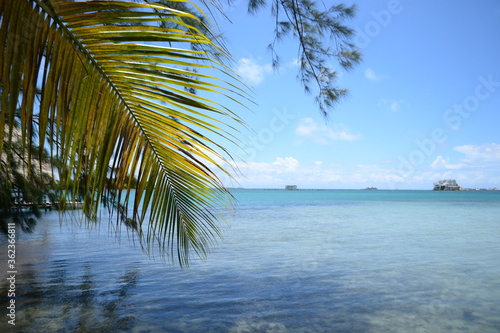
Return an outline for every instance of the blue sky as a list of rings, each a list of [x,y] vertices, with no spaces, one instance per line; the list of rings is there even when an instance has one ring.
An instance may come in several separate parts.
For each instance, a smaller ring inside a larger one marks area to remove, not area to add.
[[[219,20],[229,48],[237,60],[237,71],[253,88],[254,105],[249,104],[251,111],[238,108],[234,109],[252,128],[240,145],[240,151],[236,151],[244,161],[234,162],[242,173],[232,181],[224,178],[227,185],[251,188],[283,188],[288,184],[296,184],[300,188],[354,189],[375,186],[382,189],[432,189],[433,182],[443,179],[455,179],[463,187],[500,187],[500,2],[496,0],[460,1],[401,0],[397,1],[357,1],[357,17],[348,24],[359,32],[356,42],[363,55],[363,62],[352,71],[340,73],[338,87],[350,89],[350,96],[335,107],[327,120],[322,116],[311,95],[305,94],[296,76],[297,44],[291,40],[282,42],[278,49],[281,59],[279,71],[273,71],[267,46],[273,39],[274,20],[265,9],[257,15],[247,15],[244,0],[239,0],[226,12],[232,23]],[[329,5],[340,2],[324,1]]]

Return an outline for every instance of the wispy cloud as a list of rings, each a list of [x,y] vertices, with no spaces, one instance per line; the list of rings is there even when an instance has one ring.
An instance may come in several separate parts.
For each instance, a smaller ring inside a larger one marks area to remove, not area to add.
[[[262,65],[257,63],[254,59],[250,58],[241,58],[237,67],[236,72],[248,83],[254,86],[259,85],[263,81],[266,74],[272,73],[272,67],[270,64],[266,64]]]
[[[457,146],[453,148],[456,151],[463,154],[459,162],[454,164],[449,161],[451,160],[440,155],[430,164],[432,169],[463,170],[472,170],[485,169],[491,166],[495,166],[500,164],[500,144],[492,143],[479,145],[469,145]]]
[[[309,139],[318,144],[325,145],[330,144],[334,141],[354,141],[359,139],[361,137],[358,135],[352,134],[348,128],[344,124],[340,123],[335,124],[331,127],[324,125],[317,124],[312,118],[302,118],[296,130],[296,134],[301,137],[305,139]]]
[[[381,99],[378,104],[378,105],[383,107],[389,111],[394,112],[399,112],[404,104],[404,101],[402,100],[390,99]]]
[[[435,180],[448,178],[455,179],[461,186],[468,187],[500,187],[500,178],[498,174],[498,165],[500,165],[500,144],[492,143],[480,145],[464,145],[454,147],[454,150],[463,154],[456,164],[451,162],[450,158],[446,158],[440,155],[431,163],[429,171],[433,174],[431,176]]]
[[[272,164],[272,166],[276,173],[280,173],[295,172],[297,169],[299,165],[299,161],[295,158],[289,157],[284,158],[278,157]]]
[[[371,81],[378,81],[382,79],[382,76],[378,74],[373,70],[371,68],[367,68],[365,71],[365,78],[366,78]]]
[[[298,67],[300,66],[300,62],[298,58],[293,59],[292,61],[288,62],[286,66],[289,67]]]
[[[436,157],[436,158],[431,164],[431,168],[434,169],[440,169],[457,170],[466,167],[466,164],[462,163],[454,164],[450,164],[448,159],[444,158],[444,157],[440,155]]]
[[[491,144],[475,145],[464,145],[456,147],[453,149],[465,155],[464,158],[465,161],[493,162],[500,162],[500,144],[490,143]]]
[[[431,163],[431,168],[436,169],[445,169],[452,170],[465,169],[469,170],[481,168],[485,168],[492,165],[495,166],[500,164],[500,144],[490,143],[491,144],[475,145],[463,145],[454,147],[454,150],[463,154],[463,155],[460,159],[459,163],[454,164],[450,163],[450,160],[440,155]]]
[[[439,155],[429,167],[416,170],[410,173],[403,173],[394,165],[385,163],[379,164],[361,164],[351,165],[333,164],[317,161],[308,165],[302,165],[297,157],[288,157],[277,157],[273,162],[231,162],[240,172],[231,180],[221,177],[228,186],[283,188],[285,185],[296,184],[301,188],[364,188],[370,186],[374,186],[384,189],[431,189],[435,181],[442,179],[456,179],[461,186],[468,187],[500,187],[500,178],[497,168],[493,166],[481,168],[475,167],[469,167],[474,164],[461,162],[456,164],[450,163],[449,159]]]
[[[296,182],[298,177],[302,172],[302,168],[300,165],[298,160],[292,157],[278,157],[272,162],[250,162],[246,163],[242,162],[232,162],[233,167],[239,170],[233,179],[226,179],[225,183],[232,184],[229,186],[260,187],[281,187],[291,182]],[[223,174],[222,179],[226,178]]]
[[[384,188],[392,188],[394,183],[400,182],[404,179],[393,171],[374,165],[362,165],[346,166],[326,164],[318,160],[310,166],[302,166],[297,159],[293,157],[278,157],[272,162],[261,162],[239,163],[237,166],[241,172],[241,175],[235,179],[238,185],[232,184],[232,186],[255,187],[266,187],[283,188],[288,184],[296,184],[303,188],[362,188],[375,185],[386,184]]]

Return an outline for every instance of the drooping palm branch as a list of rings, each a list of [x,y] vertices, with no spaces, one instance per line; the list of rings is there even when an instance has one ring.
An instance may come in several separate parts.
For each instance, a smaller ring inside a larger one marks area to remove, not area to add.
[[[203,256],[220,233],[218,224],[233,200],[213,171],[213,166],[229,174],[216,160],[231,158],[219,141],[234,140],[233,132],[242,124],[240,118],[222,105],[205,98],[204,94],[221,96],[234,101],[241,97],[239,88],[229,84],[234,80],[225,66],[217,61],[220,55],[228,56],[223,48],[219,47],[213,36],[203,32],[191,23],[204,24],[197,17],[202,12],[187,1],[181,0],[197,11],[197,15],[158,4],[123,1],[0,0],[0,90],[0,139],[0,151],[7,152],[12,149],[11,141],[17,108],[21,111],[22,146],[30,161],[37,161],[34,147],[45,147],[59,161],[57,182],[63,199],[75,193],[83,193],[84,211],[88,217],[95,219],[100,202],[113,194],[124,207],[131,207],[131,216],[137,223],[138,233],[149,251],[154,243],[181,264],[187,264],[191,251]],[[220,50],[216,57],[206,48],[192,48],[191,44],[207,45]],[[129,192],[134,176],[137,180],[135,191]],[[41,96],[37,103],[37,88]]]

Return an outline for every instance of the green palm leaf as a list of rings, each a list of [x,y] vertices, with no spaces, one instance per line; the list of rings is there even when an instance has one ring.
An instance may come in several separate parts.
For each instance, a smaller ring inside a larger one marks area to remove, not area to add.
[[[232,102],[241,97],[241,91],[229,82],[234,80],[228,69],[216,60],[221,54],[228,57],[223,48],[189,22],[203,23],[192,13],[169,8],[164,5],[118,1],[2,0],[0,4],[1,25],[0,41],[4,47],[0,54],[1,104],[0,137],[13,126],[16,109],[20,107],[23,146],[29,156],[33,146],[46,147],[64,166],[58,169],[58,182],[63,198],[75,193],[83,193],[85,215],[96,218],[99,202],[114,195],[126,206],[133,207],[133,217],[138,223],[137,230],[148,251],[154,243],[181,264],[187,264],[191,251],[203,256],[220,234],[217,221],[224,219],[226,210],[232,206],[232,199],[210,166],[224,170],[215,160],[231,158],[217,142],[227,140],[234,141],[235,129],[243,124],[240,118],[222,105],[203,97],[202,93],[222,95]],[[217,57],[203,48],[191,48],[192,44],[209,46],[218,50]],[[136,192],[129,194],[132,176],[137,176]],[[10,141],[0,141],[2,151],[10,149]],[[37,87],[41,91],[37,103]],[[225,82],[217,77],[228,77]]]

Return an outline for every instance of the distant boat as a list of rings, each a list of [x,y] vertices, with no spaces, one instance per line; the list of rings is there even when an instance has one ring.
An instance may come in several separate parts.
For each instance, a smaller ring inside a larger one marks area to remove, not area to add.
[[[365,188],[365,190],[378,190],[378,188],[374,187],[369,187]]]

